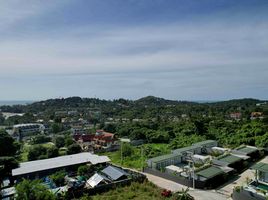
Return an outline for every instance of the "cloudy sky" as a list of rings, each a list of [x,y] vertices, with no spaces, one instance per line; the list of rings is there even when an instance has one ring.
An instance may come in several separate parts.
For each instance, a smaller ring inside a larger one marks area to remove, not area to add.
[[[49,98],[66,97],[71,96],[96,97],[108,99],[121,98],[136,99],[144,96],[151,95],[172,99],[183,100],[217,100],[250,97],[264,99],[268,99],[268,0],[129,0],[26,0],[9,0],[0,2],[0,100],[39,100]]]

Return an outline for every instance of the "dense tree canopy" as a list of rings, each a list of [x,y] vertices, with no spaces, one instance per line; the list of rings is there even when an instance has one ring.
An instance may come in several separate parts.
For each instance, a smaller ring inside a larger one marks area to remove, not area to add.
[[[81,145],[75,144],[71,144],[73,145],[69,145],[67,148],[67,153],[68,155],[73,154],[80,153],[82,150],[80,146]]]
[[[48,190],[43,184],[41,184],[39,180],[29,181],[31,180],[25,180],[24,178],[24,180],[16,185],[16,191],[17,197],[15,198],[22,200],[54,200],[56,199],[53,193]]]
[[[18,151],[20,146],[19,145],[9,134],[2,129],[0,129],[0,157],[3,156],[14,156],[17,151]]]

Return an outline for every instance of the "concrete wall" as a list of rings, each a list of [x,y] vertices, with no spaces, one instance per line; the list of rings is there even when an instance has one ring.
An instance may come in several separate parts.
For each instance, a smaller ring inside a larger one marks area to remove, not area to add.
[[[232,195],[232,199],[235,200],[267,200],[267,198],[257,193],[255,193],[245,190],[241,189],[240,191],[234,191]]]
[[[171,165],[175,165],[181,163],[182,160],[181,155],[175,155],[175,153],[173,158],[165,159],[160,161],[154,162],[154,161],[150,159],[147,161],[148,167],[155,169],[161,170],[159,169],[164,168],[167,166]]]

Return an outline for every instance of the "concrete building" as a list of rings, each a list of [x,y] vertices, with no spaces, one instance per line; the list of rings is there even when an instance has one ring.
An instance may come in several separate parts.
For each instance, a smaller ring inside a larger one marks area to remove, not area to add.
[[[159,170],[163,169],[167,166],[171,165],[175,165],[181,163],[182,157],[180,154],[166,154],[168,155],[164,155],[152,158],[147,161],[148,167],[152,168],[153,169]]]
[[[13,126],[13,136],[19,140],[22,140],[23,137],[31,136],[31,135],[40,133],[44,133],[45,129],[45,126],[43,124],[37,123],[28,123],[26,124],[18,124]]]
[[[32,161],[20,163],[20,166],[17,168],[12,170],[12,176],[16,179],[25,178],[30,179],[34,179],[43,177],[51,174],[55,172],[56,171],[64,169],[66,171],[74,169],[83,164],[94,165],[100,164],[104,164],[111,161],[110,160],[107,156],[100,156],[86,152],[83,153],[75,154],[63,156],[47,159]]]
[[[176,165],[182,162],[186,162],[186,163],[190,160],[195,160],[199,162],[204,161],[208,159],[208,157],[204,157],[199,155],[200,154],[205,153],[210,149],[218,145],[217,141],[213,140],[207,140],[205,141],[199,142],[187,147],[176,149],[171,151],[171,154],[169,154],[152,158],[147,161],[148,167],[154,169],[158,169],[158,170],[166,167],[170,165]]]

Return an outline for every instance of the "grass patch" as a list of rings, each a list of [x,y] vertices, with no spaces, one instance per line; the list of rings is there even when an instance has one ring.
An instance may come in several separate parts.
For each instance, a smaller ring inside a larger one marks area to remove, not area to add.
[[[97,195],[89,197],[82,197],[81,200],[85,200],[89,199],[96,200],[125,200],[130,199],[135,200],[148,199],[159,200],[168,199],[172,199],[170,198],[166,198],[162,196],[161,195],[162,189],[159,188],[153,184],[147,181],[146,181],[142,183],[132,182],[131,185],[123,187],[117,187],[116,189]]]
[[[113,164],[128,168],[132,168],[137,170],[141,170],[143,165],[144,168],[147,165],[146,160],[153,157],[170,153],[170,149],[171,150],[168,146],[168,144],[146,144],[141,146],[135,147],[133,147],[133,153],[129,156],[124,157],[121,165],[121,151],[109,152],[101,153],[101,155],[105,155],[109,157],[111,160]],[[143,152],[142,154],[141,149],[141,147]]]

